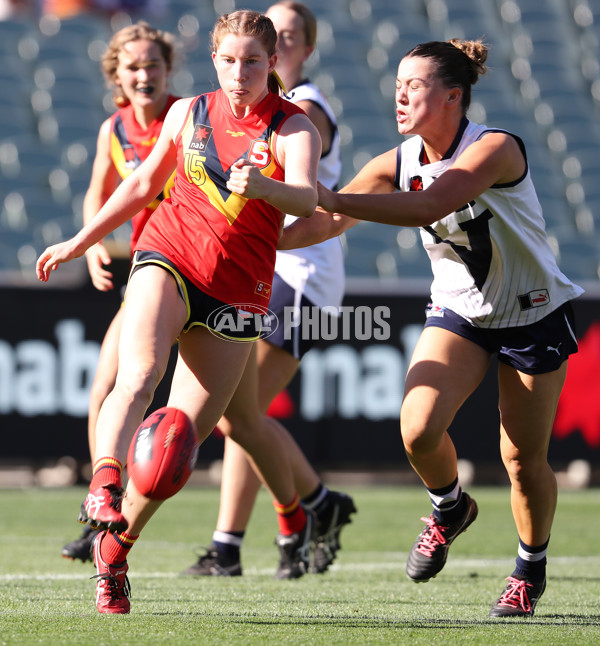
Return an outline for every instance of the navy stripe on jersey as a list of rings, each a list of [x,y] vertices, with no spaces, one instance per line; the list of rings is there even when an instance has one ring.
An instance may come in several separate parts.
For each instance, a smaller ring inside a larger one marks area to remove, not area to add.
[[[115,118],[113,128],[113,132],[117,139],[123,151],[126,162],[126,167],[131,169],[136,168],[142,163],[134,147],[129,140],[125,128],[121,115],[117,115]]]
[[[204,165],[204,169],[208,176],[212,181],[225,202],[232,192],[227,188],[226,184],[230,175],[230,167],[225,171],[223,170],[215,139],[215,137],[210,137],[203,152],[203,154],[207,157],[207,161]],[[193,126],[204,125],[212,129],[208,108],[208,95],[200,95],[200,97],[193,108]],[[283,120],[288,116],[284,111],[281,110],[274,114],[270,123],[261,134],[253,139],[263,139],[270,143],[270,138],[280,125]],[[244,153],[238,159],[249,160],[250,150],[248,147]]]

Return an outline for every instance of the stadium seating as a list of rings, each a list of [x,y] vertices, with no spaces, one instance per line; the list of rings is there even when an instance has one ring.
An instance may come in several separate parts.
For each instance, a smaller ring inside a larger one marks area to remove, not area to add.
[[[318,50],[307,63],[307,72],[330,99],[340,123],[344,184],[372,157],[399,144],[394,114],[394,80],[399,59],[418,42],[455,37],[482,38],[490,46],[489,75],[474,87],[470,118],[515,132],[526,142],[530,167],[544,212],[553,248],[564,272],[579,280],[598,280],[599,246],[595,221],[600,204],[600,11],[598,3],[587,0],[480,0],[394,0],[305,0],[320,20]],[[113,30],[127,23],[127,16],[110,17],[97,14],[81,14],[62,21],[52,16],[0,21],[0,271],[30,269],[32,250],[73,232],[81,221],[81,202],[90,176],[98,127],[114,108],[99,69],[99,58]],[[149,21],[176,34],[185,57],[172,76],[173,92],[184,96],[216,88],[216,75],[208,54],[208,34],[218,14],[238,6],[265,10],[265,2],[171,0],[165,13],[148,17]],[[361,222],[343,236],[347,269],[349,276],[430,277],[430,269],[417,232]]]

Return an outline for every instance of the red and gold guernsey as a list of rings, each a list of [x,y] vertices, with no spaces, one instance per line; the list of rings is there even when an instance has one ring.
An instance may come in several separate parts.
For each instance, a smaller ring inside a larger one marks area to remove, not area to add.
[[[180,271],[205,293],[225,303],[253,306],[263,312],[270,299],[277,243],[282,213],[262,199],[249,199],[229,191],[226,185],[232,164],[241,159],[249,160],[266,176],[280,181],[284,181],[284,169],[279,165],[274,153],[275,136],[287,118],[303,111],[291,103],[270,92],[252,113],[241,119],[234,117],[227,98],[221,90],[194,98],[191,104],[182,127],[175,140],[177,147],[177,166],[175,182],[170,198],[163,201],[144,230],[137,245],[138,250],[157,251],[175,264]]]
[[[163,110],[147,129],[141,127],[135,118],[133,108],[130,104],[116,112],[111,116],[111,129],[110,156],[121,178],[124,179],[130,174],[146,159],[156,143],[169,109],[178,98],[169,94]],[[169,197],[174,180],[174,173],[165,186],[163,192],[145,208],[132,218],[131,250],[134,250],[142,230],[151,215],[163,199]]]

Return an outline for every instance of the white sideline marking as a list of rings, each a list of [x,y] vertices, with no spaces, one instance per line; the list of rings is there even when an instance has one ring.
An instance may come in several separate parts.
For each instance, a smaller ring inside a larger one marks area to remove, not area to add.
[[[365,572],[387,570],[395,570],[403,575],[406,554],[394,553],[397,558],[396,562],[368,562],[335,564],[330,567],[331,571],[353,572]],[[88,573],[72,573],[18,574],[0,574],[0,582],[23,581],[54,581],[89,580],[93,575],[95,570],[91,565]],[[479,568],[483,569],[492,566],[503,567],[511,557],[503,558],[454,558],[446,564],[445,569]],[[600,566],[600,556],[573,556],[550,558],[549,567],[554,563],[562,565],[587,565],[585,567]],[[129,577],[133,580],[152,579],[173,579],[177,578],[192,579],[192,577],[182,577],[177,573],[155,572],[132,572]],[[244,574],[254,576],[266,576],[273,575],[276,566],[268,568],[244,568]]]

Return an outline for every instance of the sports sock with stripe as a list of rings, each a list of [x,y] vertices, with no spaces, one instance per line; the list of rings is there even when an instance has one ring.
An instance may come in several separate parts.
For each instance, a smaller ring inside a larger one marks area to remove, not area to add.
[[[437,489],[427,489],[433,508],[433,513],[437,520],[443,523],[451,523],[461,518],[464,513],[465,504],[462,495],[462,490],[457,477],[451,484],[445,487]]]
[[[130,550],[138,539],[140,535],[131,535],[126,532],[120,533],[109,533],[103,539],[100,548],[100,553],[102,560],[111,565],[120,565],[126,561]]]
[[[290,535],[301,532],[304,528],[306,523],[306,515],[304,509],[300,503],[299,495],[296,493],[294,497],[290,503],[283,505],[276,501],[273,502],[277,515],[279,531],[283,535]]]
[[[93,468],[93,475],[90,484],[91,491],[103,486],[113,485],[120,488],[122,485],[122,480],[121,478],[123,467],[120,461],[112,457],[103,457],[96,461]]]
[[[215,530],[213,534],[213,544],[219,554],[227,561],[240,561],[240,552],[244,536],[246,531],[232,532],[226,532],[218,530]]]
[[[549,543],[549,539],[543,544],[539,546],[530,546],[526,544],[519,538],[518,554],[516,560],[516,566],[513,575],[517,578],[530,580],[537,583],[544,580],[546,571],[546,565],[547,561],[546,556]]]

